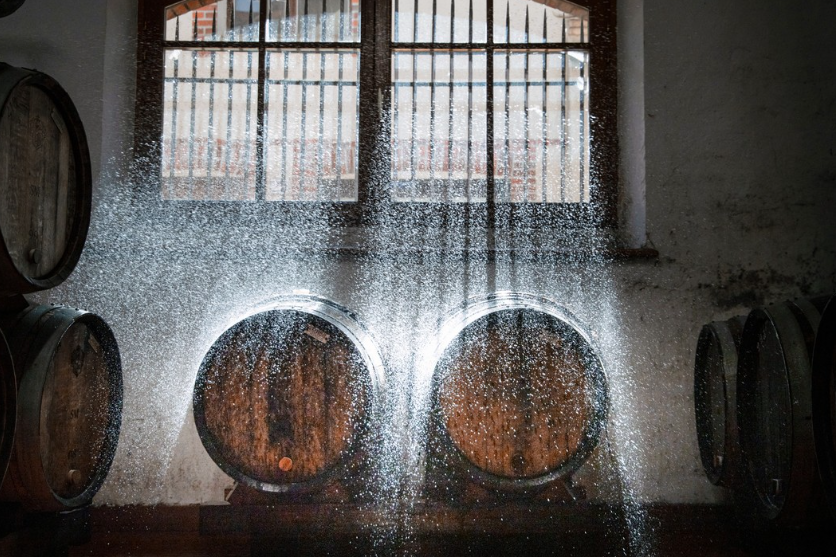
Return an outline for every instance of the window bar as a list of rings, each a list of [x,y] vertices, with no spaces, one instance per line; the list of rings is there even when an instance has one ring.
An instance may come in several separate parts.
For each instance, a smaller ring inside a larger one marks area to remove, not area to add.
[[[192,59],[191,88],[190,111],[190,133],[188,139],[189,146],[188,161],[188,176],[189,190],[188,199],[194,199],[194,161],[196,117],[197,112],[196,107],[197,64],[197,56],[195,51],[190,51]],[[195,23],[196,21],[196,13],[195,15]]]
[[[394,173],[395,183],[398,183],[400,176],[400,166],[401,162],[399,131],[399,93],[400,89],[399,78],[399,59],[400,51],[394,50],[394,56],[393,81],[395,85],[393,93],[394,98],[392,103],[393,109],[393,151],[392,162]],[[399,0],[394,0],[394,41],[396,44],[399,40]]]
[[[308,51],[302,49],[302,71],[301,94],[301,118],[300,141],[299,168],[298,172],[300,188],[299,197],[302,198],[307,181],[305,174],[306,148],[307,92]],[[307,42],[309,38],[309,33],[308,0],[304,0],[303,7],[303,41]]]
[[[449,201],[453,187],[453,130],[454,88],[454,55],[451,47],[448,57],[449,58],[448,91],[448,119],[447,150],[447,160],[448,174],[447,185],[445,189],[445,201]],[[452,0],[450,18],[450,43],[452,44],[454,40],[455,6],[455,0]]]
[[[253,26],[252,28],[253,20],[253,0],[250,0],[249,6],[248,25],[248,40],[251,41],[253,40]]]
[[[245,138],[244,143],[245,147],[244,160],[244,173],[243,178],[245,189],[249,178],[250,172],[250,164],[251,148],[249,139],[251,127],[251,110],[250,110],[252,95],[252,80],[253,58],[252,51],[247,51],[247,72],[246,87],[247,91],[246,98]]]
[[[429,180],[428,195],[434,198],[436,186],[435,179],[435,127],[436,113],[435,106],[437,93],[435,84],[436,74],[436,58],[434,50],[430,50],[430,112],[429,135]],[[437,42],[437,27],[436,23],[437,15],[437,0],[433,0],[432,7],[431,34],[431,42]]]
[[[486,108],[487,112],[486,133],[486,202],[488,225],[489,231],[495,225],[495,180],[494,173],[495,169],[494,148],[494,70],[493,37],[494,33],[493,26],[493,0],[486,0],[486,36],[487,45],[486,54]],[[495,245],[495,238],[490,231],[487,236],[487,248],[492,250]],[[491,283],[490,275],[488,287],[490,289],[496,285]]]
[[[529,116],[528,112],[529,106],[529,50],[526,48],[524,57],[523,80],[523,106],[524,134],[523,145],[524,149],[523,166],[522,186],[523,198],[522,203],[528,203],[528,181],[530,145],[529,137],[530,133],[529,124]],[[525,11],[524,31],[525,43],[529,45],[529,11],[527,5]]]
[[[511,85],[510,80],[510,61],[511,51],[506,48],[505,56],[504,115],[504,146],[503,169],[504,191],[510,200],[511,182],[509,175],[510,143],[510,89]],[[510,43],[510,0],[506,5],[505,30],[506,28],[506,43]]]
[[[584,87],[580,89],[579,96],[580,107],[579,114],[579,202],[584,202],[585,190],[585,177],[586,173],[585,162],[585,137],[586,133],[585,126],[585,96],[587,83],[586,76],[586,65],[582,57],[580,64],[580,80]],[[583,19],[581,22],[581,36],[583,41]]]
[[[206,185],[207,194],[209,193],[212,180],[212,170],[214,162],[214,116],[215,104],[214,100],[216,57],[216,53],[213,49],[210,54],[209,100],[208,128],[207,135],[207,170]],[[213,14],[213,35],[215,31],[214,12]]]
[[[547,178],[548,162],[549,142],[547,134],[548,130],[547,76],[547,59],[548,53],[544,50],[542,54],[542,122],[541,139],[542,137],[542,157],[541,180],[541,200],[544,204],[548,201],[547,194]],[[542,42],[547,43],[547,36],[546,13],[544,8],[543,19]]]
[[[342,42],[344,39],[344,33],[345,15],[347,4],[345,0],[343,0],[339,7],[340,13],[339,11],[338,27],[335,31],[335,37],[337,42]]]
[[[413,48],[412,53],[412,82],[411,87],[412,91],[411,138],[410,180],[411,182],[410,186],[413,192],[413,197],[417,196],[416,169],[416,123],[417,101],[417,61],[418,53]],[[414,0],[414,9],[413,42],[417,42],[418,12],[418,0]]]
[[[267,56],[266,47],[268,24],[272,19],[272,2],[268,0],[260,0],[259,23],[259,73],[258,86],[257,163],[256,200],[265,201],[267,196],[266,190],[267,188],[266,179],[269,155],[271,150],[267,148],[267,131],[266,116],[269,110],[269,94],[267,77],[270,73],[270,57]]]
[[[266,197],[265,177],[266,163],[265,151],[266,127],[265,123],[266,105],[266,89],[267,61],[265,41],[267,32],[268,0],[260,0],[259,7],[259,15],[258,56],[256,104],[257,108],[256,121],[256,135],[255,196],[257,201],[264,201]],[[253,0],[250,1],[250,13],[253,14]]]
[[[566,202],[566,171],[568,142],[566,126],[567,115],[566,112],[566,91],[567,69],[567,52],[565,49],[561,54],[561,111],[560,159],[561,163],[560,174],[560,196],[561,202]],[[566,42],[567,31],[565,16],[562,20],[562,42]]]
[[[226,136],[224,180],[224,195],[227,200],[230,196],[229,187],[230,168],[232,148],[231,144],[233,105],[233,88],[234,66],[234,50],[227,53],[229,64],[227,88],[228,95],[227,104],[227,117]]]
[[[342,191],[342,155],[343,99],[344,54],[341,49],[338,55],[338,72],[337,91],[338,95],[337,106],[337,132],[335,150],[335,181],[337,198],[339,199]],[[344,0],[343,5],[340,11],[340,18],[338,36],[338,41],[342,42],[345,37],[344,33],[345,11],[346,3],[351,0]]]
[[[324,102],[325,90],[325,66],[326,58],[325,51],[321,49],[320,58],[320,73],[319,96],[319,120],[317,158],[317,181],[316,185],[317,199],[321,198],[324,158],[323,148],[324,142],[324,124],[325,106]],[[322,0],[322,12],[320,16],[321,23],[320,30],[320,39],[323,43],[325,40],[327,20],[327,11],[326,0]]]
[[[320,15],[319,13],[320,27],[319,25],[320,35],[319,42],[326,42],[327,28],[328,23],[327,0],[322,0],[322,7]]]
[[[229,1],[231,2],[227,2],[227,8],[226,21],[229,22],[229,28],[227,31],[227,37],[229,41],[234,40],[235,28],[235,9],[234,2]]]
[[[175,166],[176,162],[177,142],[177,113],[180,75],[179,74],[179,57],[182,50],[178,50],[178,56],[173,59],[173,70],[174,76],[172,88],[172,101],[170,152],[170,164],[168,188],[170,197],[174,197]],[[175,40],[178,40],[179,30],[179,19],[178,17],[175,35]]]
[[[288,117],[288,85],[289,63],[289,52],[284,48],[283,55],[282,101],[282,131],[281,164],[280,199],[286,200],[288,187],[287,172],[287,157],[288,127],[287,121]],[[287,40],[291,24],[290,9],[290,0],[286,0],[284,20],[282,23],[282,41]]]
[[[247,81],[246,110],[244,143],[245,145],[244,168],[244,180],[245,188],[249,178],[250,172],[250,164],[249,164],[251,152],[250,141],[249,141],[251,125],[251,110],[250,110],[252,95],[252,88],[251,84],[252,74],[252,52],[247,52]]]
[[[468,44],[472,47],[468,49],[468,81],[467,85],[468,93],[468,113],[467,146],[467,159],[466,200],[469,205],[471,201],[472,165],[473,151],[473,54],[472,45],[473,41],[474,13],[473,0],[469,0],[469,13]],[[488,137],[492,133],[489,130]]]

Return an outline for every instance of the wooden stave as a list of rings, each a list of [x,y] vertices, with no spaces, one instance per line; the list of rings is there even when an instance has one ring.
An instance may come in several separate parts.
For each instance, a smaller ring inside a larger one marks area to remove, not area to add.
[[[21,272],[15,264],[0,228],[0,276],[3,280],[0,286],[0,296],[29,293],[54,287],[60,284],[72,273],[79,259],[86,240],[91,214],[92,190],[92,172],[89,149],[84,128],[76,108],[68,94],[52,77],[37,71],[14,67],[0,61],[0,118],[4,117],[7,101],[16,88],[23,86],[38,88],[48,95],[55,104],[67,126],[75,169],[75,194],[73,223],[67,239],[64,253],[52,271],[42,277],[33,277]]]
[[[5,336],[0,330],[0,402],[2,402],[2,411],[0,411],[0,485],[2,485],[11,457],[14,444],[14,437],[16,425],[17,405],[17,385],[12,358]]]
[[[344,476],[358,460],[369,436],[377,399],[381,396],[385,379],[383,365],[374,342],[369,333],[353,313],[346,308],[330,300],[312,295],[281,296],[262,305],[258,311],[251,314],[227,329],[213,344],[198,371],[192,400],[194,421],[202,444],[210,457],[221,470],[238,482],[265,493],[281,495],[307,495],[321,490],[329,483]],[[208,426],[204,410],[203,393],[198,389],[205,380],[206,370],[204,366],[218,341],[236,326],[261,313],[286,310],[309,314],[324,320],[344,335],[356,348],[364,361],[368,389],[364,407],[365,419],[360,420],[347,443],[347,447],[329,467],[313,477],[301,482],[280,483],[263,481],[241,471],[224,456],[222,448]]]
[[[819,474],[832,519],[836,523],[836,434],[836,361],[836,295],[829,300],[823,311],[816,339],[813,357],[812,371],[813,377],[812,410],[816,455]]]
[[[441,341],[429,352],[432,372],[431,417],[434,432],[439,438],[444,455],[451,458],[450,463],[463,473],[470,481],[497,492],[525,494],[534,494],[572,475],[587,459],[595,449],[606,426],[609,401],[605,373],[595,345],[570,313],[545,298],[517,292],[498,292],[481,299],[467,301],[446,320],[439,333]],[[574,454],[557,468],[536,476],[513,478],[492,473],[477,466],[461,451],[446,429],[444,414],[440,407],[438,398],[442,376],[437,368],[444,358],[444,353],[454,339],[470,324],[494,311],[506,309],[534,310],[564,323],[587,344],[594,364],[587,374],[595,396],[591,410],[590,426]]]
[[[16,437],[9,473],[2,488],[3,499],[18,501],[27,509],[38,511],[60,511],[84,506],[90,503],[104,481],[114,458],[121,426],[122,400],[122,384],[121,361],[117,343],[110,328],[102,318],[90,312],[69,307],[48,305],[31,305],[12,318],[6,317],[0,323],[9,340],[13,358],[17,363],[16,370],[18,382],[18,409]],[[94,332],[108,366],[108,378],[107,431],[94,467],[95,473],[77,496],[63,497],[53,491],[48,481],[41,454],[40,429],[45,426],[41,420],[43,390],[53,357],[64,336],[76,324],[83,324]]]
[[[748,527],[761,528],[767,526],[806,526],[814,519],[815,495],[818,478],[811,419],[812,409],[812,384],[811,355],[809,347],[810,334],[815,335],[819,319],[818,310],[808,300],[794,300],[754,310],[748,316],[741,340],[737,383],[738,403],[737,413],[744,478],[736,493],[737,511]],[[786,485],[783,489],[785,494],[780,503],[774,502],[754,480],[750,455],[755,444],[749,436],[754,434],[748,425],[756,416],[752,398],[754,386],[755,367],[758,363],[757,344],[758,337],[765,326],[772,327],[779,341],[783,366],[781,373],[787,387],[789,407],[792,413],[788,433],[790,441],[788,474],[786,478],[780,478]]]
[[[745,316],[738,316],[725,321],[712,322],[703,326],[699,335],[695,357],[694,379],[695,418],[697,433],[697,438],[703,470],[712,484],[730,488],[734,488],[739,480],[740,456],[736,407],[737,403],[737,376],[738,354]],[[712,445],[708,437],[713,431],[710,405],[706,400],[710,382],[708,363],[709,351],[712,345],[718,347],[722,361],[723,377],[719,378],[723,384],[724,432],[722,461],[717,463]]]

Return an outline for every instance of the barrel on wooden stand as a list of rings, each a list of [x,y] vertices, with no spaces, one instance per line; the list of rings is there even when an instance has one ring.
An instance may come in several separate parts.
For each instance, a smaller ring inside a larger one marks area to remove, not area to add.
[[[14,316],[5,318],[0,325],[9,342],[17,376],[17,426],[11,463],[0,494],[4,500],[14,500],[33,510],[63,510],[84,505],[90,502],[106,477],[116,449],[121,421],[122,395],[121,363],[116,341],[108,325],[95,314],[68,307],[43,305],[31,306]]]
[[[745,483],[738,488],[736,502],[739,511],[748,515],[754,525],[791,526],[810,526],[818,521],[817,490],[818,476],[812,422],[812,393],[811,356],[820,318],[819,310],[808,300],[797,300],[754,310],[748,316],[741,339],[737,389],[738,399],[738,419]]]
[[[328,300],[311,296],[286,296],[272,301],[226,330],[212,346],[201,364],[195,386],[193,402],[195,424],[204,446],[217,465],[238,482],[268,493],[310,493],[343,474],[353,466],[365,440],[370,414],[384,383],[382,363],[371,337],[348,310]]]
[[[603,368],[589,337],[567,311],[548,300],[520,293],[500,292],[466,304],[442,326],[433,376],[433,415],[445,451],[469,479],[486,488],[509,492],[536,491],[569,476],[581,466],[595,448],[605,427],[608,405],[607,388]]]
[[[694,371],[694,394],[697,437],[703,469],[711,483],[731,488],[735,487],[741,467],[736,408],[737,402],[737,369],[740,338],[745,320],[743,315],[728,320],[712,322],[702,327],[697,344]]]
[[[822,314],[816,339],[813,360],[813,394],[812,405],[813,425],[818,466],[828,504],[832,518],[836,522],[836,434],[836,372],[836,295],[828,302]]]
[[[11,455],[13,445],[16,422],[16,403],[17,389],[14,368],[9,349],[4,335],[0,331],[0,406],[0,441],[0,485],[2,485]]]
[[[71,273],[79,259],[86,237],[90,217],[92,182],[89,151],[81,120],[69,96],[54,79],[40,72],[18,68],[0,62],[0,296],[28,293],[53,287],[61,283]]]

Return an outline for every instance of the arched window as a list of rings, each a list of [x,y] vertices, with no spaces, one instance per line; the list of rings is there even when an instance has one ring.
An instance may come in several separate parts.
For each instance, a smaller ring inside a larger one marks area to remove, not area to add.
[[[595,221],[613,221],[617,156],[615,121],[615,6],[613,0],[594,0],[583,5],[562,0],[185,0],[157,0],[140,3],[137,146],[148,186],[160,200],[198,203],[253,201],[281,207],[286,214],[315,203],[349,215],[359,215],[380,203],[408,204],[425,211],[504,207],[508,213],[583,221],[591,205],[599,207]]]

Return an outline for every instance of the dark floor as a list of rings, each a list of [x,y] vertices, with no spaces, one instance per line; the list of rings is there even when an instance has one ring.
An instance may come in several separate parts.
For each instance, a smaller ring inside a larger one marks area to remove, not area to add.
[[[455,556],[459,555],[533,557],[540,555],[602,556],[613,555],[704,557],[725,556],[836,557],[836,532],[827,530],[782,530],[743,535],[735,527],[734,515],[728,508],[700,506],[661,506],[644,509],[644,534],[627,535],[622,516],[591,506],[555,509],[507,508],[500,512],[483,509],[422,509],[406,519],[394,519],[372,529],[367,523],[378,514],[323,505],[293,505],[281,507],[97,507],[61,517],[34,521],[0,538],[0,556],[22,556],[181,557],[315,555],[406,555]]]

